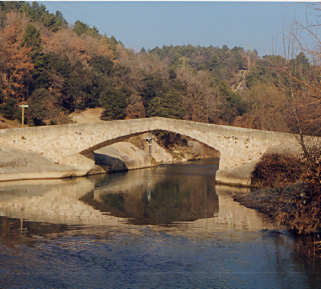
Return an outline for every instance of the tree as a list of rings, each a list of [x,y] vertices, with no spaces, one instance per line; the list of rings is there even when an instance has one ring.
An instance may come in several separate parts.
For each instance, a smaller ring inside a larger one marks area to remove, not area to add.
[[[303,159],[305,163],[305,172],[302,177],[302,182],[308,185],[308,206],[305,205],[298,209],[298,216],[306,215],[311,216],[318,221],[320,219],[321,181],[321,141],[316,138],[315,142],[307,141],[305,135],[308,134],[321,136],[321,81],[320,77],[321,73],[321,40],[318,32],[320,27],[320,23],[309,25],[303,25],[296,22],[296,33],[290,33],[292,39],[301,51],[294,60],[287,61],[280,71],[288,77],[290,86],[286,91],[289,91],[290,112],[289,119],[294,121],[294,125],[290,128],[299,135],[299,140],[303,153]],[[303,39],[309,39],[313,42],[314,46],[304,45]],[[320,233],[320,223],[318,222],[316,227],[313,223],[314,230],[311,232]],[[301,39],[298,32],[304,33],[305,37]],[[320,16],[320,9],[317,9],[318,16]],[[311,59],[311,64],[306,60]],[[305,54],[310,57],[305,57]]]
[[[88,69],[79,62],[72,66],[72,70],[65,78],[62,90],[61,105],[66,109],[72,113],[75,109],[84,109],[88,102],[88,100],[91,96],[91,79],[87,77],[89,73]]]
[[[188,67],[177,69],[177,80],[184,89],[184,92],[182,92],[182,102],[184,107],[185,113],[184,118],[196,121],[208,122],[209,117],[210,103],[215,101],[214,97],[215,97],[214,91],[211,84],[211,79],[209,73],[205,71],[200,71],[196,72]]]
[[[56,11],[56,13],[55,14],[51,13],[48,12],[46,8],[42,3],[40,6],[38,2],[32,2],[31,6],[29,3],[25,2],[20,2],[23,3],[19,11],[23,12],[26,16],[30,17],[33,21],[34,22],[39,22],[41,23],[50,30],[54,32],[56,32],[60,29],[68,27],[67,26],[67,22],[64,18],[60,11]]]
[[[111,76],[114,64],[108,57],[101,55],[94,55],[90,61],[89,63],[94,73],[98,75],[105,76]]]
[[[152,75],[147,75],[143,81],[144,85],[144,86],[141,91],[140,96],[141,94],[143,102],[146,112],[150,103],[153,99],[157,97],[159,98],[163,95],[164,91],[164,85],[162,77],[158,74],[150,74]]]
[[[10,97],[13,97],[20,100],[26,98],[26,88],[25,83],[31,76],[31,72],[35,66],[31,63],[31,59],[29,55],[31,49],[22,44],[22,33],[20,23],[19,24],[20,19],[18,14],[11,12],[12,13],[6,17],[10,17],[10,23],[1,31],[0,38],[0,60],[1,82],[1,90],[5,100]]]
[[[41,38],[39,30],[38,30],[30,23],[28,23],[24,34],[23,39],[22,46],[30,47],[33,50],[39,51],[41,48]]]
[[[0,104],[0,113],[2,113],[4,117],[11,120],[16,118],[18,114],[17,104],[17,100],[14,98],[10,96],[11,97],[8,97],[4,103]]]
[[[181,119],[183,118],[185,113],[184,109],[181,104],[181,99],[180,95],[178,91],[172,88],[170,88],[165,94],[160,97],[154,97],[150,102],[148,106],[147,111],[148,116],[157,116],[164,117]]]
[[[93,37],[100,37],[98,29],[95,26],[91,28],[86,24],[78,20],[77,20],[74,25],[73,30],[78,36],[82,36],[80,35],[85,34],[92,36]]]
[[[296,33],[291,33],[290,35],[295,44],[299,47],[300,51],[294,59],[287,59],[287,62],[283,66],[279,68],[278,73],[289,79],[287,87],[282,87],[282,89],[288,92],[290,105],[289,120],[293,123],[288,123],[293,132],[299,133],[301,136],[301,143],[303,146],[303,135],[308,134],[317,135],[321,136],[321,93],[321,82],[320,78],[321,72],[321,40],[317,32],[320,24],[310,25],[304,26],[296,22]],[[305,34],[304,39],[311,39],[309,40],[315,44],[312,47],[304,45],[303,40],[298,36],[301,34]]]
[[[57,54],[61,56],[66,56],[72,65],[77,62],[81,62],[85,66],[89,66],[89,63],[94,56],[99,55],[106,57],[112,60],[114,59],[114,52],[105,41],[104,39],[96,38],[85,34],[80,37],[70,29],[61,29],[55,33],[50,33],[43,38],[44,46],[44,53],[53,53]]]
[[[128,99],[128,104],[126,108],[126,118],[130,119],[137,118],[142,118],[146,116],[145,111],[145,109],[143,103],[142,98],[140,95],[132,93]]]
[[[238,93],[232,91],[230,87],[224,82],[220,82],[218,86],[218,93],[220,100],[221,101],[219,107],[218,105],[218,110],[219,118],[224,121],[230,124],[232,124],[235,118],[242,115],[248,111],[248,104],[244,101],[243,101]]]
[[[26,116],[29,122],[33,123],[35,125],[43,125],[45,120],[48,119],[53,118],[55,115],[57,110],[55,109],[54,108],[55,101],[54,101],[52,96],[48,90],[44,88],[39,88],[34,91],[31,96],[28,102],[29,103],[29,107],[26,113]]]
[[[286,93],[285,93],[276,86],[270,83],[258,83],[249,90],[241,92],[241,104],[245,102],[245,106],[246,110],[241,113],[234,114],[234,118],[231,124],[243,127],[247,127],[257,129],[280,131],[287,132],[288,130],[288,123],[287,119],[288,115],[288,98]],[[234,104],[238,106],[240,104],[236,103]]]
[[[101,106],[105,109],[103,113],[101,118],[104,120],[123,119],[125,119],[126,115],[127,100],[130,95],[129,91],[125,89],[117,89],[111,88],[108,90],[104,90],[101,94],[99,100]]]

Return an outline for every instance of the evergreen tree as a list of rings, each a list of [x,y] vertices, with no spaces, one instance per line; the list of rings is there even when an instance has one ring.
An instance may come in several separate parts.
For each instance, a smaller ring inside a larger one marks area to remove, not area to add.
[[[128,102],[128,97],[130,96],[130,92],[128,90],[124,89],[116,89],[112,88],[108,90],[104,90],[100,96],[100,105],[105,109],[103,113],[101,118],[104,120],[123,119],[126,117],[126,109]]]
[[[18,114],[17,100],[13,97],[11,97],[11,96],[7,98],[5,102],[0,105],[0,113],[3,114],[4,117],[11,120],[17,118]]]
[[[48,90],[44,88],[39,88],[35,90],[34,91],[29,99],[28,104],[29,102],[29,107],[26,113],[26,117],[27,117],[29,122],[33,123],[35,125],[43,125],[45,119],[50,117],[50,107],[49,103],[50,99],[50,94]]]
[[[40,32],[35,28],[33,24],[29,23],[28,24],[25,31],[23,40],[22,45],[24,45],[28,47],[31,47],[33,51],[36,50],[40,50],[41,48],[41,39]]]

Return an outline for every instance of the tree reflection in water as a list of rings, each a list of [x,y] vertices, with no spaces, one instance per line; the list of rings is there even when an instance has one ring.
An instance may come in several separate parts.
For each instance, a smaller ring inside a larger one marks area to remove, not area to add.
[[[215,168],[201,165],[174,166],[136,171],[123,174],[37,183],[31,182],[4,184],[0,187],[0,226],[0,288],[105,288],[107,283],[110,288],[285,288],[320,288],[320,263],[307,264],[293,249],[295,241],[283,232],[275,231],[275,227],[255,211],[244,207],[232,199],[231,195],[242,189],[214,185]]]
[[[214,180],[214,176],[204,176],[168,175],[165,180],[159,179],[151,184],[151,178],[148,176],[145,178],[140,177],[141,183],[127,190],[114,191],[107,186],[100,189],[98,193],[93,192],[86,195],[81,200],[91,205],[100,211],[107,212],[117,217],[128,218],[130,223],[138,225],[147,225],[151,224],[168,225],[175,222],[192,221],[202,218],[210,218],[217,214],[219,208],[218,197],[215,191]]]

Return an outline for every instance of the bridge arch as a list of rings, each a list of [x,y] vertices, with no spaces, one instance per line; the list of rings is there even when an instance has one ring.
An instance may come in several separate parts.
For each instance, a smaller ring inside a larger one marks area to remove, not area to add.
[[[92,153],[97,150],[106,146],[116,143],[124,141],[131,137],[136,136],[142,135],[150,132],[155,133],[159,132],[172,133],[178,134],[183,137],[187,137],[191,139],[207,146],[209,146],[209,145],[199,140],[188,135],[166,130],[156,129],[157,130],[152,130],[135,133],[128,135],[126,135],[109,140],[104,141],[86,149],[80,152],[80,154],[85,155],[83,156],[91,157]],[[216,148],[212,147],[210,148],[214,149],[220,156],[220,153]]]
[[[89,151],[123,139],[129,136],[157,130],[163,130],[184,135],[201,142],[215,149],[220,152],[220,162],[217,174],[217,181],[232,184],[250,185],[250,179],[248,174],[257,162],[268,148],[278,146],[291,151],[301,151],[296,136],[291,134],[234,127],[157,117],[152,118],[109,121],[99,123],[62,125],[0,130],[0,145],[38,153],[44,157],[57,163],[64,164],[78,170],[76,175],[85,175],[93,164],[82,155]]]

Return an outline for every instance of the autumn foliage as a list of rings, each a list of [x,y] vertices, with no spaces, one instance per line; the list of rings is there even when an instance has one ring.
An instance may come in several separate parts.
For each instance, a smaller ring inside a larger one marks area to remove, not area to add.
[[[259,187],[265,187],[267,186],[272,187],[276,187],[283,186],[290,183],[294,183],[298,181],[303,173],[305,169],[303,166],[303,161],[293,156],[289,155],[270,154],[266,154],[260,160],[252,174],[252,185]]]
[[[20,19],[19,15],[14,12],[7,13],[7,24],[0,35],[0,62],[1,68],[0,72],[1,78],[1,94],[4,101],[12,97],[18,102],[24,99],[26,95],[26,88],[25,84],[27,80],[31,78],[31,73],[34,67],[34,66],[29,55],[31,49],[23,45],[22,44],[23,28],[26,21],[25,19]]]
[[[22,100],[27,101],[34,108],[27,110],[26,120],[30,126],[49,123],[59,123],[74,111],[100,106],[104,108],[103,119],[116,119],[160,116],[268,130],[320,135],[320,63],[313,60],[318,59],[318,54],[309,57],[309,51],[302,49],[301,53],[295,54],[291,58],[277,55],[266,55],[261,58],[255,50],[246,50],[240,47],[197,47],[190,45],[156,47],[148,51],[143,49],[138,52],[125,48],[121,42],[110,36],[100,34],[97,28],[78,21],[70,26],[60,12],[49,13],[44,5],[34,2],[0,2],[0,112],[6,117],[13,119],[19,117],[15,105]]]

